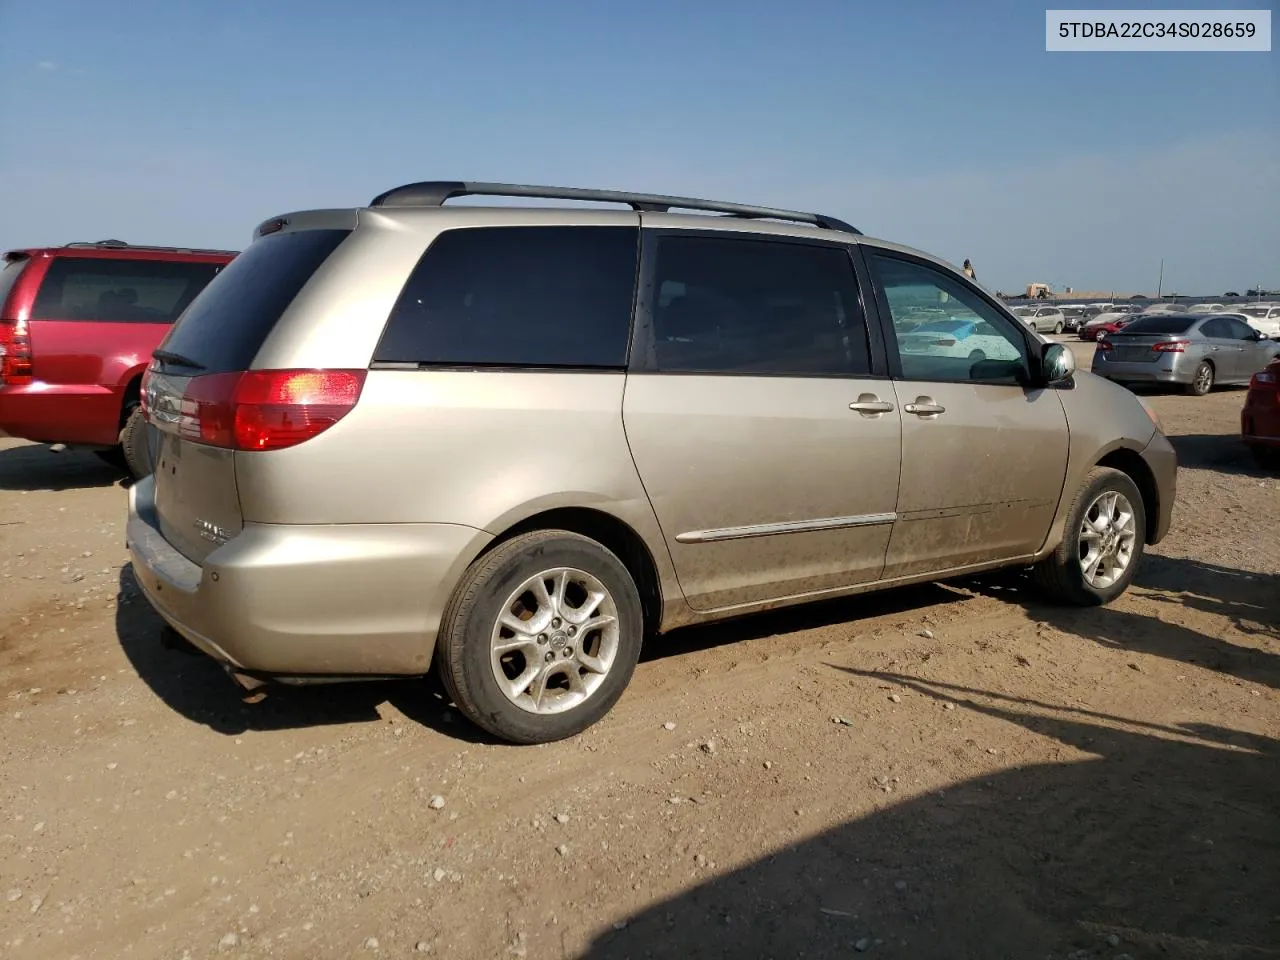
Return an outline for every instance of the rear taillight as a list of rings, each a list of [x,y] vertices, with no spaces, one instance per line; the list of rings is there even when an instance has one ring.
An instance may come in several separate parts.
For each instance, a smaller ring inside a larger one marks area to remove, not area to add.
[[[1189,344],[1188,340],[1176,340],[1169,342],[1161,342],[1152,345],[1152,350],[1157,352],[1174,353],[1183,353]]]
[[[154,363],[148,366],[144,371],[140,380],[140,391],[139,400],[140,406],[144,420],[150,420],[149,396],[149,388]]]
[[[1280,392],[1280,374],[1270,370],[1266,370],[1254,374],[1249,385],[1249,390],[1255,390],[1264,391],[1270,388]]]
[[[1096,349],[1101,352],[1108,352],[1114,349],[1114,345],[1110,341],[1103,339],[1098,339]]]
[[[0,385],[18,385],[31,383],[33,378],[32,354],[27,320],[0,320]]]
[[[366,370],[274,370],[214,374],[191,378],[181,400],[177,430],[183,438],[203,444],[237,450],[256,451],[276,450],[297,445],[322,433],[351,411],[358,401],[366,375]]]

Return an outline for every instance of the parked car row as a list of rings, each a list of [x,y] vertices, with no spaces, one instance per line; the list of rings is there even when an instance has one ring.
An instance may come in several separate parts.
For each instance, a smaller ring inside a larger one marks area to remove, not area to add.
[[[458,710],[494,736],[522,744],[569,737],[600,720],[624,692],[643,646],[675,627],[815,600],[1005,567],[1028,569],[1049,599],[1076,606],[1109,603],[1131,583],[1143,550],[1168,533],[1176,490],[1176,455],[1149,408],[1129,390],[1077,369],[1070,347],[1047,341],[954,266],[821,215],[663,196],[512,185],[426,182],[392,189],[362,208],[295,212],[263,222],[247,249],[221,267],[150,354],[139,392],[152,473],[129,488],[127,543],[140,589],[169,626],[257,696],[268,682],[307,683],[341,678],[439,675]],[[608,201],[631,210],[447,205],[457,195]],[[42,334],[22,305],[23,337],[32,336],[38,379]],[[13,407],[0,386],[0,424]]]
[[[1101,336],[1117,332],[1138,318],[1163,315],[1224,316],[1240,320],[1255,329],[1266,338],[1280,340],[1280,306],[1268,304],[1259,304],[1227,310],[1208,311],[1202,310],[1191,310],[1179,311],[1173,305],[1159,304],[1142,310],[1117,307],[1090,320],[1078,329],[1078,337],[1083,340],[1096,341]]]

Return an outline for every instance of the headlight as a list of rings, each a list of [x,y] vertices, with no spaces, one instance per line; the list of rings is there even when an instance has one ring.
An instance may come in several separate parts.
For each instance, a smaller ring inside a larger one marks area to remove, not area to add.
[[[1140,396],[1136,396],[1136,398],[1143,409],[1151,420],[1158,432],[1163,433],[1162,423],[1154,408]]]

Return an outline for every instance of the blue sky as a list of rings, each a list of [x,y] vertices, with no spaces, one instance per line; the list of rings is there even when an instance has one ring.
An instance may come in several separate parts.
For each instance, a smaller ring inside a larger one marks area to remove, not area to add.
[[[1026,2],[952,3],[653,1],[642,3],[364,0],[358,3],[220,0],[0,2],[0,248],[117,237],[136,242],[243,247],[261,219],[297,208],[359,205],[389,186],[418,179],[483,179],[634,189],[823,210],[875,234],[923,248],[957,262],[970,256],[984,282],[1009,290],[1035,280],[1098,290],[1153,290],[1161,257],[1165,258],[1165,291],[1215,294],[1260,283],[1280,288],[1280,54],[1052,54],[1044,52],[1044,5]]]

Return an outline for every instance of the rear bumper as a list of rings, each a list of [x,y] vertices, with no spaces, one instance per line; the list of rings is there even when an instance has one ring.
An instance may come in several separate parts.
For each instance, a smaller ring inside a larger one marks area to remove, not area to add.
[[[1117,382],[1126,383],[1172,383],[1181,384],[1190,383],[1194,374],[1194,365],[1182,369],[1173,359],[1163,359],[1150,362],[1118,362],[1105,360],[1105,354],[1096,354],[1090,371],[1098,376]]]
[[[1154,479],[1158,505],[1155,516],[1148,518],[1147,543],[1154,545],[1164,539],[1171,527],[1177,484],[1177,457],[1173,446],[1164,434],[1157,431],[1141,455]]]
[[[0,435],[44,443],[62,443],[95,446],[113,446],[119,442],[122,397],[109,387],[90,384],[51,384],[37,381],[32,384],[0,386]]]
[[[482,531],[453,524],[295,525],[248,524],[237,537],[213,551],[201,566],[182,555],[160,533],[154,502],[154,481],[150,477],[130,487],[127,542],[137,583],[158,614],[191,643],[215,659],[248,672],[293,676],[420,675],[429,669],[439,622],[453,585],[491,537]]]

